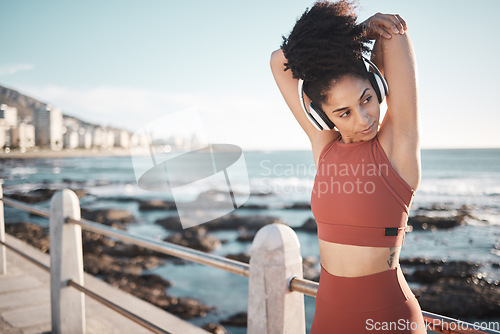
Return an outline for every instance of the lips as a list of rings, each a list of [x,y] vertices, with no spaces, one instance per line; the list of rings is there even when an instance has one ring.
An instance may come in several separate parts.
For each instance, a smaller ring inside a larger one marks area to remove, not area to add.
[[[375,122],[373,123],[367,128],[361,131],[362,134],[367,134],[373,131]]]

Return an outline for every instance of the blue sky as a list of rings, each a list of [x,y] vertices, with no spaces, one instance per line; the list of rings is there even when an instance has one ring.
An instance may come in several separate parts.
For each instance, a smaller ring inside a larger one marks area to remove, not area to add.
[[[120,127],[133,131],[170,113],[195,107],[202,116],[203,125],[210,142],[236,144],[245,149],[311,149],[308,139],[294,119],[280,95],[269,68],[269,55],[281,42],[281,35],[288,34],[296,20],[314,2],[296,0],[276,1],[23,1],[5,0],[0,3],[2,17],[0,67],[0,84],[52,104],[69,114],[87,121]],[[500,71],[494,56],[499,54],[497,18],[500,3],[496,1],[480,1],[473,4],[469,1],[390,1],[360,0],[358,11],[360,22],[375,13],[399,13],[407,22],[414,45],[418,66],[421,140],[422,148],[500,147],[500,111],[497,88]]]

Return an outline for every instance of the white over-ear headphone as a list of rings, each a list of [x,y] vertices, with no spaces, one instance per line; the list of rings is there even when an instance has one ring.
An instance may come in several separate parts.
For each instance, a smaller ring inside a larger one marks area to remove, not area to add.
[[[309,111],[307,108],[304,97],[303,86],[304,82],[303,79],[299,79],[298,84],[298,91],[302,107],[311,123],[319,130],[332,130],[336,126],[331,121],[323,110],[312,102],[309,105]],[[369,80],[377,96],[379,103],[381,103],[389,92],[387,82],[375,64],[365,57],[361,57],[368,66],[367,71],[370,73]]]

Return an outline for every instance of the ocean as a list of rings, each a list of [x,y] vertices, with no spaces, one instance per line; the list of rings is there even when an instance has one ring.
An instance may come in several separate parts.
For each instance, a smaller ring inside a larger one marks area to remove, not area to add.
[[[500,149],[436,149],[422,151],[422,182],[413,200],[410,215],[423,214],[429,216],[453,216],[462,206],[467,206],[473,218],[467,218],[465,225],[448,230],[424,231],[414,231],[406,235],[401,258],[422,257],[433,259],[468,260],[481,262],[485,277],[489,280],[500,280],[500,270],[490,265],[500,262]],[[80,200],[82,208],[121,208],[129,210],[139,220],[128,225],[129,233],[162,239],[170,233],[154,223],[156,219],[168,217],[176,212],[139,211],[137,202],[118,201],[119,197],[155,198],[172,199],[164,192],[143,190],[138,187],[131,157],[114,157],[0,160],[0,178],[4,180],[4,195],[42,188],[59,188],[68,184],[85,190],[90,194]],[[251,194],[246,204],[265,204],[267,209],[252,209],[238,208],[232,213],[239,215],[265,215],[278,217],[293,227],[297,227],[313,216],[309,209],[282,209],[286,205],[309,202],[315,173],[311,151],[246,151],[244,155]],[[168,264],[151,270],[172,282],[173,286],[168,289],[170,295],[191,297],[218,308],[206,317],[188,320],[199,326],[212,321],[216,322],[238,312],[246,312],[248,299],[248,279],[222,270],[193,263],[185,265]],[[217,238],[228,240],[212,253],[224,256],[231,253],[249,252],[251,244],[236,241],[238,231],[218,231],[213,233]],[[316,236],[306,232],[297,231],[303,257],[312,256],[319,258],[319,250]],[[47,226],[47,219],[32,216],[13,208],[5,207],[6,221],[30,221]],[[307,330],[310,329],[314,313],[314,298],[305,296]],[[238,180],[232,184],[235,193],[244,188],[244,183],[239,184]],[[245,329],[227,326],[230,333],[245,333]],[[45,208],[50,207],[47,201],[36,205]],[[267,193],[267,196],[253,196],[260,193]]]

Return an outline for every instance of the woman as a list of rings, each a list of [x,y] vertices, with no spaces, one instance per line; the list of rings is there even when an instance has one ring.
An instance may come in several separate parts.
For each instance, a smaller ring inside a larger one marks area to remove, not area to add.
[[[321,272],[311,333],[426,333],[420,306],[405,280],[399,265],[399,256],[404,237],[409,208],[420,179],[419,136],[417,118],[417,93],[415,57],[405,21],[398,15],[376,14],[357,26],[352,4],[345,1],[335,3],[319,2],[301,16],[279,50],[273,52],[271,59],[272,72],[283,96],[293,114],[309,138],[317,171],[311,198],[311,207],[317,223],[321,263]],[[386,95],[388,108],[383,121],[379,124],[380,104]],[[372,65],[363,55],[371,50],[367,45],[371,38],[375,40],[371,54]]]

